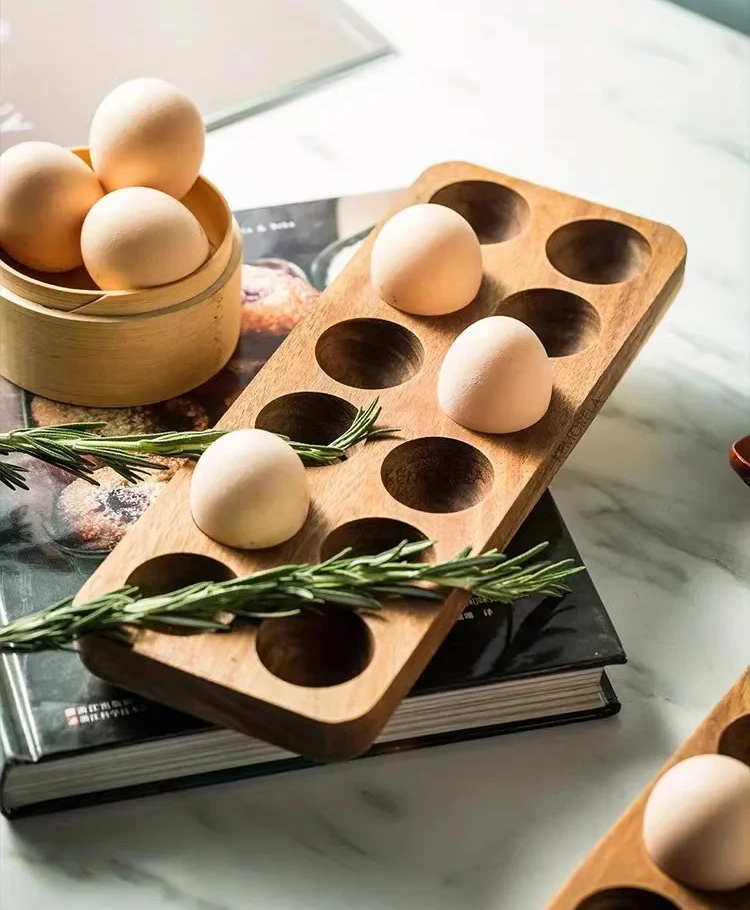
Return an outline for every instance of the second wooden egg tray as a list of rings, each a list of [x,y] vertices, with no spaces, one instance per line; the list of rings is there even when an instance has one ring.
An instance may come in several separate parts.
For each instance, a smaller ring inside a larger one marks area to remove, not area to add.
[[[728,755],[750,766],[750,671],[742,676],[697,729],[670,759],[655,778],[581,864],[545,910],[746,910],[750,905],[750,885],[736,890],[720,892],[699,891],[681,884],[659,870],[647,855],[642,838],[643,818],[648,799],[656,783],[669,768],[694,755],[715,754]]]
[[[363,445],[343,464],[308,469],[314,504],[304,529],[288,543],[267,551],[245,552],[224,547],[206,538],[192,523],[187,502],[192,467],[186,465],[85,586],[78,600],[90,599],[130,581],[147,593],[168,591],[194,581],[226,578],[282,563],[316,561],[350,545],[362,552],[376,552],[407,538],[436,538],[431,558],[446,559],[468,544],[480,549],[507,544],[639,350],[680,285],[685,259],[685,242],[671,228],[468,164],[452,163],[431,167],[404,196],[402,205],[432,201],[454,207],[470,221],[483,245],[484,280],[478,296],[464,311],[431,320],[402,314],[378,299],[369,282],[369,240],[220,422],[225,429],[257,426],[308,442],[329,442],[348,425],[355,410],[380,395],[383,424],[400,428],[398,438]],[[171,635],[153,631],[138,631],[129,645],[92,635],[81,643],[82,660],[96,675],[173,707],[268,740],[317,760],[351,757],[366,750],[453,625],[467,597],[455,592],[439,605],[395,601],[376,617],[336,612],[320,617],[269,620],[222,635]],[[455,337],[475,320],[500,312],[523,320],[539,335],[553,361],[554,391],[549,413],[533,428],[507,436],[478,435],[455,424],[438,409],[435,391],[440,362]]]

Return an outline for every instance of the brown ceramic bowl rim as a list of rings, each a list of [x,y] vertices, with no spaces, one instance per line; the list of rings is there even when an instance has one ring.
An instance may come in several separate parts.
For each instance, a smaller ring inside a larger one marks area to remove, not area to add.
[[[750,470],[750,435],[742,437],[732,444],[731,451],[735,458]]]

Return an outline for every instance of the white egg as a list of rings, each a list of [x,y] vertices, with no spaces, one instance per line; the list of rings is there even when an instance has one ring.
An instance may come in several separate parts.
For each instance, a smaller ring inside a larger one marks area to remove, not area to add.
[[[433,316],[451,313],[464,307],[472,301],[478,292],[482,278],[482,255],[479,240],[468,222],[454,210],[438,204],[419,204],[405,208],[390,218],[381,228],[372,247],[370,269],[372,285],[382,300],[397,309],[414,315]]]
[[[528,326],[516,319],[504,316],[494,316],[481,319],[467,327],[454,341],[445,356],[439,373],[437,393],[440,407],[455,422],[471,430],[495,434],[516,432],[531,426],[543,417],[550,404],[553,382],[549,359],[539,338]]]
[[[207,536],[224,545],[244,549],[260,549],[275,546],[294,536],[302,527],[309,511],[310,495],[306,471],[300,458],[288,444],[274,434],[258,429],[245,429],[230,432],[210,445],[197,462],[192,475],[190,489],[190,507],[194,522]]]
[[[656,783],[646,804],[643,820],[643,840],[647,852],[654,862],[664,873],[690,887],[714,891],[735,889],[750,884],[750,767],[737,759],[719,754],[706,754],[689,757],[670,768]]]

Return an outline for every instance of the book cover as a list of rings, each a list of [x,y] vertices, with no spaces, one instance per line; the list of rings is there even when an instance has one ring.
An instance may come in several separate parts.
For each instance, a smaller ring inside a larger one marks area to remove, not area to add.
[[[204,386],[168,402],[128,409],[92,409],[60,404],[25,392],[0,379],[0,432],[24,425],[45,425],[88,420],[105,421],[111,434],[208,428],[226,410],[361,243],[370,228],[394,202],[394,193],[382,193],[236,212],[244,240],[242,336],[229,365]],[[4,492],[0,501],[0,621],[5,622],[73,594],[163,488],[179,463],[175,458],[143,482],[128,485],[107,468],[96,471],[97,487],[39,463],[32,465],[30,491]],[[0,656],[0,741],[6,763],[49,761],[55,757],[202,730],[207,724],[114,688],[90,675],[73,652]],[[624,661],[623,649],[587,572],[572,578],[571,592],[563,598],[529,598],[511,607],[472,601],[414,689],[414,694],[478,686],[494,680],[597,667]],[[516,535],[509,550],[518,552],[543,540],[550,540],[549,559],[581,558],[548,492]],[[605,684],[605,705],[595,714],[612,713],[620,706]],[[429,737],[421,741],[390,744],[389,748],[409,748],[447,739]],[[534,720],[525,726],[579,719],[572,716]]]

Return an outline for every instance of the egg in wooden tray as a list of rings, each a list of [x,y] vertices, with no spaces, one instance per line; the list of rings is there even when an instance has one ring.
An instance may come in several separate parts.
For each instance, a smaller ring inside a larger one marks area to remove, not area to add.
[[[282,573],[281,566],[316,565],[343,546],[362,554],[374,539],[380,548],[405,540],[431,542],[414,546],[426,573],[471,545],[478,552],[504,548],[635,356],[679,288],[686,258],[684,241],[672,228],[469,164],[451,163],[432,167],[417,180],[391,218],[378,228],[219,422],[225,440],[252,430],[282,434],[301,444],[330,445],[357,413],[379,395],[382,424],[398,431],[353,448],[339,464],[307,468],[309,507],[305,522],[289,521],[280,542],[254,550],[195,516],[197,497],[213,516],[235,502],[231,464],[245,466],[247,458],[213,459],[180,469],[161,496],[80,591],[80,604],[132,583],[154,596],[203,581],[228,591],[256,572]],[[124,642],[93,633],[80,642],[80,654],[90,670],[108,680],[179,709],[265,739],[312,758],[331,761],[365,752],[447,633],[466,602],[466,591],[455,589],[436,600],[389,599],[378,612],[334,608],[308,613],[302,626],[293,619],[221,620],[233,634],[176,635],[140,628]],[[265,505],[267,520],[276,519],[272,505]]]
[[[604,836],[546,906],[546,910],[745,910],[750,904],[750,671],[746,671]]]

